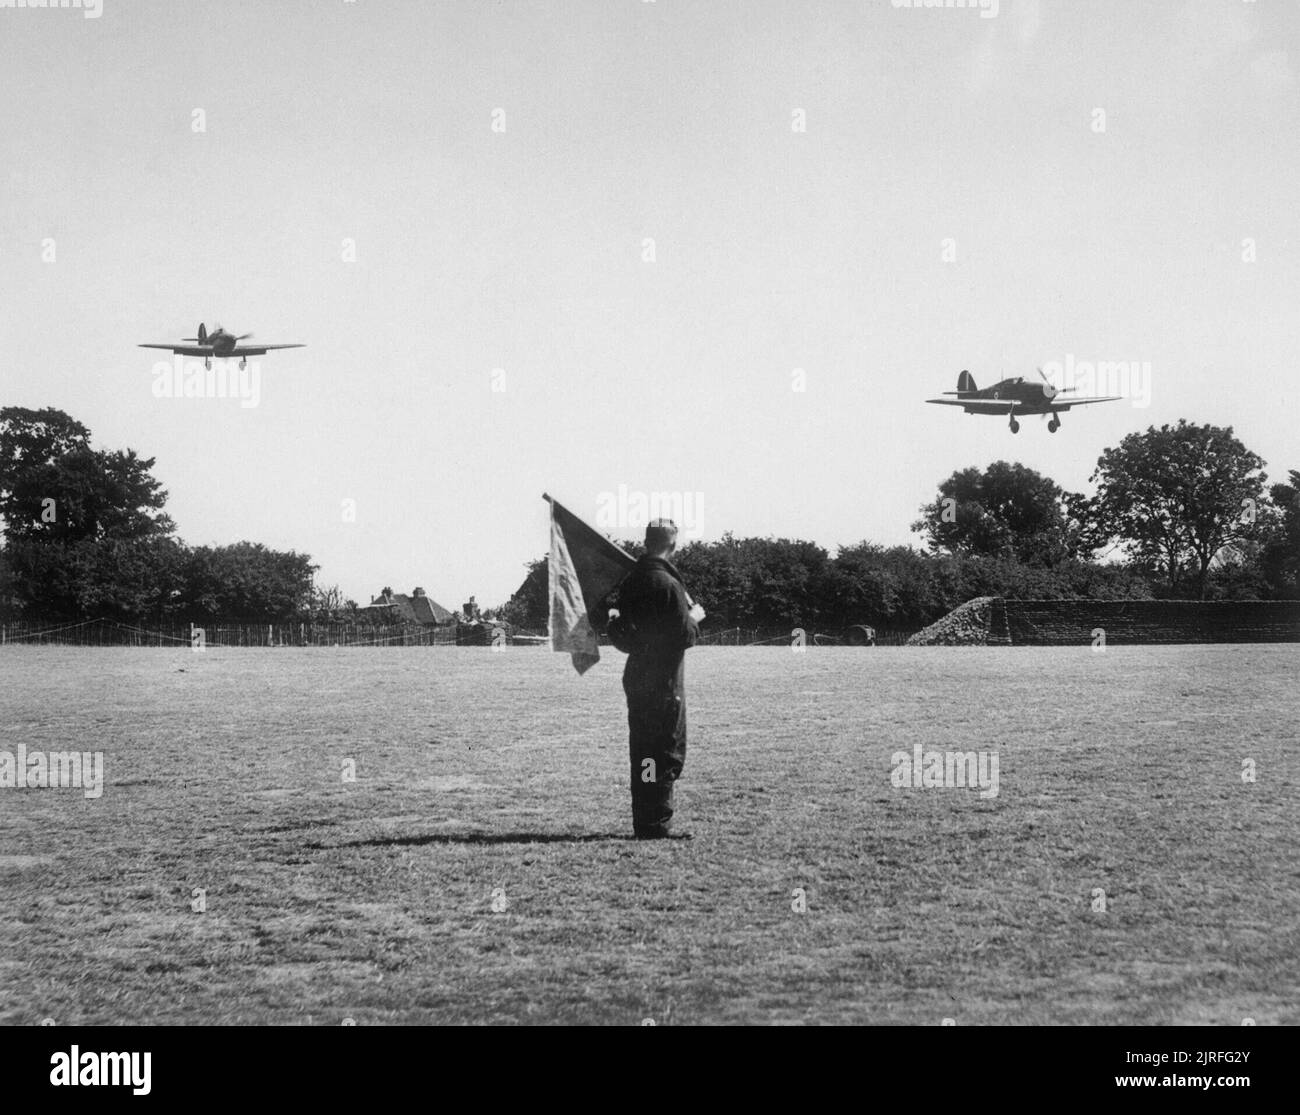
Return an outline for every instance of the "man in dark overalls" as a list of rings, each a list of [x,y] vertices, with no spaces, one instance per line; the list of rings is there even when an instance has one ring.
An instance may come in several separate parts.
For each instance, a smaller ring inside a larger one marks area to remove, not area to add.
[[[696,643],[702,611],[692,603],[680,575],[669,560],[676,548],[677,527],[671,520],[658,519],[646,526],[645,553],[618,588],[617,607],[629,654],[622,679],[628,708],[634,833],[639,839],[667,838],[673,811],[673,784],[681,773],[685,759],[687,734],[684,683],[684,651]]]

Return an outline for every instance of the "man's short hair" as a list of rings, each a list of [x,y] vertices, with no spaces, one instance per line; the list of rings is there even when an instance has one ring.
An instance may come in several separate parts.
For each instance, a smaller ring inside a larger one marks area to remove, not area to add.
[[[678,529],[675,523],[671,519],[661,518],[650,521],[647,525],[645,535],[645,545],[647,549],[656,549],[671,545],[676,541]]]

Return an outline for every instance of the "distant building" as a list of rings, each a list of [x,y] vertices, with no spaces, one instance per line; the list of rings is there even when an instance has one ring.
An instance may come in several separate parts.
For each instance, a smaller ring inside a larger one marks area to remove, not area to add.
[[[415,623],[424,626],[440,626],[454,624],[455,618],[453,614],[428,596],[423,588],[417,587],[409,595],[393,593],[391,588],[385,587],[377,597],[373,597],[370,603],[358,609],[359,615],[377,623]]]

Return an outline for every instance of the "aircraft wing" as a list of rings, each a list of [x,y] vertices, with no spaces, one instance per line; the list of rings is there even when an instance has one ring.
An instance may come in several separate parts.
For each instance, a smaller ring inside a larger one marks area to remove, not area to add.
[[[972,399],[931,399],[926,402],[942,405],[960,406],[970,413],[987,414],[1006,414],[1015,409],[1020,409],[1023,414],[1028,410],[1021,404],[1013,400]]]
[[[1118,401],[1123,397],[1091,397],[1093,398],[1073,399],[1061,404],[1052,403],[1051,408],[1054,411],[1062,411],[1069,410],[1072,406],[1085,405],[1109,401]]]
[[[173,344],[141,344],[140,347],[165,350],[177,354],[193,356],[209,356],[213,354],[213,346],[199,346],[171,343]]]
[[[274,350],[306,347],[301,344],[279,344],[277,345],[236,346],[230,354],[235,357],[262,355],[269,351]]]

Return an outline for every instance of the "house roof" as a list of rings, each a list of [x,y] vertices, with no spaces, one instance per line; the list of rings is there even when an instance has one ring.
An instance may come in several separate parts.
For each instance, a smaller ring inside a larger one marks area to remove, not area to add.
[[[418,621],[427,624],[441,624],[450,622],[453,618],[453,614],[426,595],[421,595],[409,598],[409,603]]]
[[[359,610],[381,610],[392,609],[396,617],[406,621],[427,625],[439,625],[451,622],[454,618],[451,612],[423,593],[412,595],[393,593],[386,595],[382,594]]]

